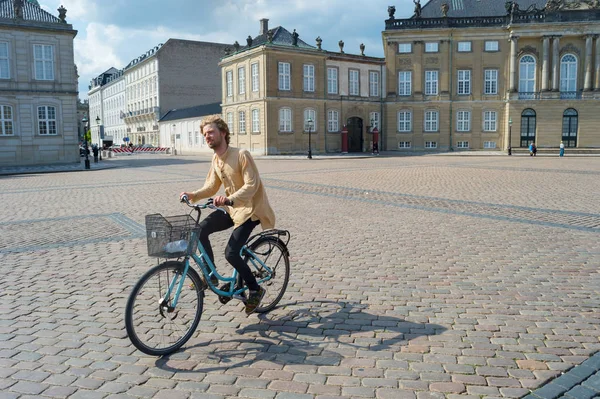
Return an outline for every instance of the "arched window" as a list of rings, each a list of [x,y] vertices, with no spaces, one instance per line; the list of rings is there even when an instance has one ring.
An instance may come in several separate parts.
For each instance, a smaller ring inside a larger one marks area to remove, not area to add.
[[[292,132],[292,112],[291,108],[281,108],[279,111],[279,131],[282,132]]]
[[[572,54],[566,54],[562,56],[560,64],[560,86],[561,98],[573,98],[576,96],[577,88],[577,58]]]
[[[534,99],[535,95],[534,94],[536,90],[536,61],[534,57],[530,55],[525,55],[520,59],[519,78],[519,88],[520,98],[524,98],[528,96]]]
[[[565,147],[576,147],[577,145],[578,116],[577,110],[571,108],[564,111],[563,115],[563,119],[562,140]]]
[[[528,147],[531,142],[535,143],[536,121],[536,112],[532,109],[526,109],[522,112],[521,121],[521,134],[520,147]]]

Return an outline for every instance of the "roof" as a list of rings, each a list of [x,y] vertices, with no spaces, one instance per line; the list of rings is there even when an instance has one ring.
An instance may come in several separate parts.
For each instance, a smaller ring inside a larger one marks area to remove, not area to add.
[[[234,49],[232,54],[227,53],[229,56],[240,52],[263,45],[268,43],[273,45],[285,46],[294,48],[313,49],[317,48],[308,44],[298,37],[297,41],[297,45],[293,45],[293,33],[291,33],[286,29],[280,26],[268,30],[268,33],[261,34],[252,39],[252,44],[250,45],[240,46],[236,53]],[[272,34],[272,41],[269,43],[268,39],[269,33]]]
[[[23,6],[23,20],[30,21],[50,23],[58,23],[63,24],[63,22],[57,17],[44,10],[38,5],[32,2],[26,1]],[[0,0],[0,18],[14,19],[16,17],[14,11],[14,0]]]
[[[441,7],[445,2],[449,5],[447,16],[451,18],[503,16],[507,15],[505,1],[497,0],[431,0],[422,7],[421,18],[443,18]],[[545,8],[546,0],[516,0],[520,10],[524,11],[531,7],[535,7],[540,10]]]
[[[221,114],[221,107],[220,103],[211,103],[187,108],[177,109],[173,109],[167,112],[159,121],[162,122],[179,120],[205,116],[217,114]]]
[[[147,58],[153,56],[163,45],[163,43],[159,43],[158,45],[149,50],[145,53],[137,57],[131,61],[129,63],[123,70],[133,67]]]

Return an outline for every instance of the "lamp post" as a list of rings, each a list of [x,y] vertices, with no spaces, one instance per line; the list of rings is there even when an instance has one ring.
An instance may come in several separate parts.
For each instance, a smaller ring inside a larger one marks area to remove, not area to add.
[[[372,118],[371,123],[371,130],[373,142],[372,143],[372,154],[375,155],[375,154],[379,155],[378,141],[379,139],[378,130],[376,122]]]
[[[308,129],[309,145],[308,150],[308,154],[307,158],[310,159],[312,159],[312,155],[311,136],[311,132],[313,125],[314,122],[313,121],[310,117],[307,121]]]
[[[102,144],[103,138],[101,134],[101,129],[100,122],[101,120],[99,116],[98,117],[97,115],[96,120],[98,131],[98,137],[99,141],[98,145],[99,159],[102,160]]]
[[[513,118],[509,117],[509,129],[508,146],[508,155],[511,156],[512,154],[511,142],[512,128],[512,119]]]
[[[89,121],[85,115],[82,120],[82,122],[84,126],[84,147],[85,159],[84,161],[85,169],[90,169],[90,161],[88,155],[88,141]]]

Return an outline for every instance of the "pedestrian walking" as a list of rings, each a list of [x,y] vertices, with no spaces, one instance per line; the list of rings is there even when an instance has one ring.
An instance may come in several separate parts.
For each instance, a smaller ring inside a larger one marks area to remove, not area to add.
[[[530,156],[533,156],[534,154],[534,146],[533,141],[531,144],[530,142],[529,149]]]
[[[564,145],[563,141],[561,141],[559,147],[559,156],[562,157],[564,156]]]

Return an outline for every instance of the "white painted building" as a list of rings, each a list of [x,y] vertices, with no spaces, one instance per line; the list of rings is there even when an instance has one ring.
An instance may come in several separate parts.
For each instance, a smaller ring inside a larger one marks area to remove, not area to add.
[[[125,79],[123,75],[123,71],[119,71],[107,78],[107,82],[102,91],[103,93],[102,103],[103,115],[104,120],[101,120],[103,128],[103,143],[109,146],[112,142],[112,145],[121,145],[127,143],[123,140],[127,135],[126,131],[127,127],[124,121],[126,101]]]
[[[159,121],[160,133],[160,143],[167,143],[162,145],[171,149],[171,154],[184,154],[207,153],[212,153],[212,149],[209,148],[200,130],[200,125],[205,117],[216,114],[221,115],[221,107],[219,103],[210,104],[180,109],[174,109],[167,112]]]

